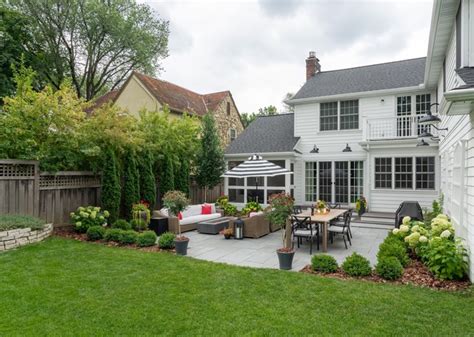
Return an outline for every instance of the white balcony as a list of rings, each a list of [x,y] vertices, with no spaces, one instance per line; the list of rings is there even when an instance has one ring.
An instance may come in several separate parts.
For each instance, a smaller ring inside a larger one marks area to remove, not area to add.
[[[391,140],[417,138],[420,135],[426,132],[430,132],[434,137],[438,136],[437,130],[428,125],[418,125],[418,116],[398,116],[398,117],[370,119],[366,121],[366,139],[370,141],[375,140]]]

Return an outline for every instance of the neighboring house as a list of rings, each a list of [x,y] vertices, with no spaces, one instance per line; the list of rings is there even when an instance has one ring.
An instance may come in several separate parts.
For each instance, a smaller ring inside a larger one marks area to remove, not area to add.
[[[105,103],[111,102],[132,114],[138,116],[139,111],[143,109],[159,112],[166,105],[170,110],[170,115],[174,117],[179,117],[186,113],[200,117],[204,116],[207,112],[211,112],[214,116],[223,148],[224,148],[242,132],[244,128],[240,118],[239,112],[230,91],[225,91],[207,94],[202,95],[166,81],[156,79],[138,72],[134,71],[123,85],[120,90],[114,90],[102,96],[95,100],[93,109]]]
[[[394,212],[403,200],[416,200],[424,207],[430,207],[433,200],[444,194],[445,198],[444,209],[453,219],[459,236],[465,239],[471,249],[471,278],[474,278],[474,116],[474,0],[452,1],[435,0],[427,57],[324,72],[313,51],[306,60],[306,83],[288,103],[294,106],[294,114],[258,118],[227,148],[226,157],[230,168],[255,152],[267,159],[292,170],[295,177],[258,178],[259,191],[255,192],[255,179],[226,179],[225,190],[232,202],[242,204],[256,195],[266,204],[268,196],[275,192],[285,191],[294,195],[296,204],[308,205],[319,199],[352,207],[359,196],[363,195],[368,199],[369,210]],[[431,125],[421,125],[417,121],[429,112],[441,115],[442,123],[437,127],[449,129],[439,131]],[[425,133],[430,133],[435,137],[427,137]]]

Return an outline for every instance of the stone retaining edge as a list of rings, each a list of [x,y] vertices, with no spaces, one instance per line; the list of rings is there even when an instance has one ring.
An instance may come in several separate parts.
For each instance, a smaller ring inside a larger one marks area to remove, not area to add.
[[[0,251],[5,251],[32,243],[41,241],[50,236],[53,230],[53,224],[46,224],[43,229],[37,230],[33,230],[29,228],[14,229],[0,232]]]

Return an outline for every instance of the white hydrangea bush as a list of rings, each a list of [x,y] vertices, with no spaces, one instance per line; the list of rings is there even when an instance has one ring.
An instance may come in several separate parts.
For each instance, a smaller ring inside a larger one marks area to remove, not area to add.
[[[84,207],[79,207],[75,212],[71,212],[70,215],[76,231],[81,232],[86,232],[89,227],[96,226],[103,226],[107,224],[107,219],[110,215],[107,210],[102,211],[100,207],[94,206],[88,206]]]

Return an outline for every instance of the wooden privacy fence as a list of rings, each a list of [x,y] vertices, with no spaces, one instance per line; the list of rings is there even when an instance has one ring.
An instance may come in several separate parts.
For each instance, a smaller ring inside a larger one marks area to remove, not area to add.
[[[70,171],[50,173],[39,171],[39,162],[24,160],[0,160],[0,214],[20,214],[37,216],[57,226],[70,224],[70,213],[74,211],[80,206],[92,205],[101,206],[101,177],[91,172]],[[205,201],[212,203],[224,192],[223,183],[207,191],[207,198],[204,197],[204,190],[193,182],[190,186],[190,198],[192,204],[199,204]]]
[[[224,185],[222,184],[217,185],[217,186],[212,189],[207,191],[207,198],[205,198],[205,196],[204,189],[200,188],[196,183],[191,183],[190,188],[189,196],[191,201],[191,204],[198,204],[202,203],[206,200],[209,203],[214,203],[216,199],[224,193]]]
[[[64,225],[70,222],[69,214],[80,206],[87,205],[100,205],[100,177],[90,172],[69,172],[39,173],[39,163],[35,161],[11,160],[0,160],[0,214],[21,214],[38,216],[48,222],[57,225]]]

